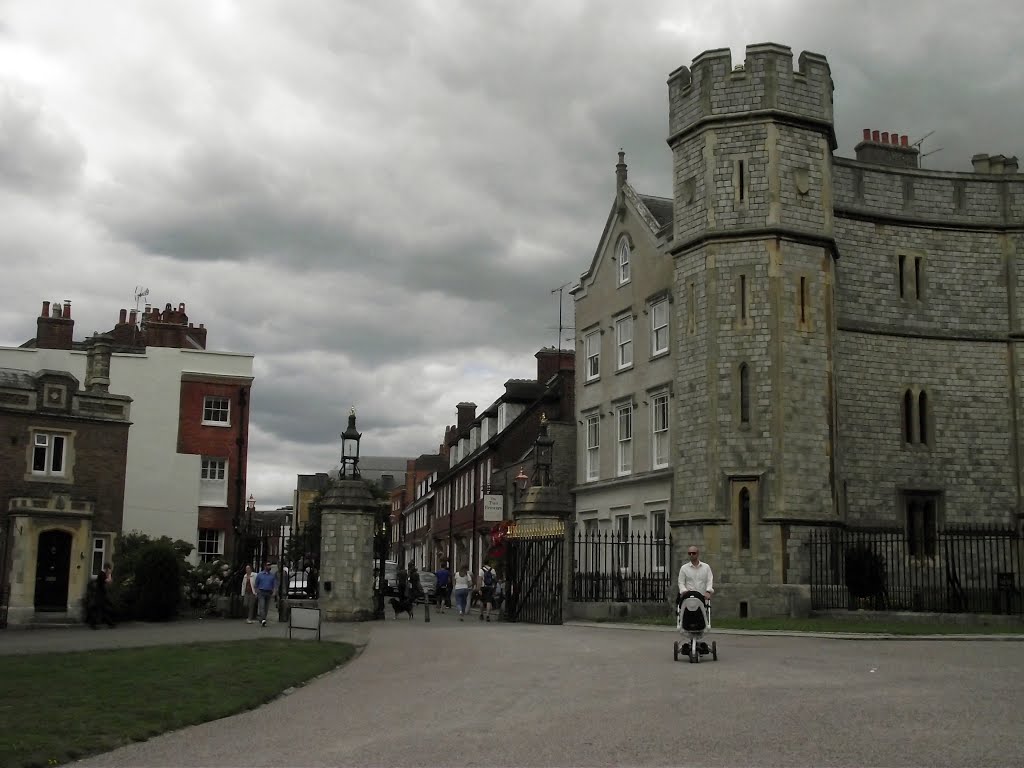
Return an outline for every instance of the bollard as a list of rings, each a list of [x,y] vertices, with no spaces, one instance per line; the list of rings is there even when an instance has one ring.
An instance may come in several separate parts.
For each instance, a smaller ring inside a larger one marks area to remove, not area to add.
[[[424,603],[424,617],[425,623],[429,623],[431,621],[430,616],[430,603],[429,596],[426,596]]]

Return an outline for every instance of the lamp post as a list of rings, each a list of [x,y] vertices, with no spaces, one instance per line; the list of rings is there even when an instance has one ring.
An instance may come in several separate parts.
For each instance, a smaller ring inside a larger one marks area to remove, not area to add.
[[[519,497],[527,489],[530,479],[525,473],[523,467],[521,466],[518,474],[513,478],[514,486],[519,491],[516,495],[517,502]]]
[[[551,470],[554,439],[549,436],[546,415],[542,413],[538,437],[536,438],[534,451],[535,465],[533,480],[533,485],[546,486],[551,484]]]
[[[351,477],[353,479],[360,479],[359,469],[358,471],[360,433],[356,430],[356,413],[354,405],[350,410],[347,429],[341,434],[342,442],[342,450],[340,474],[341,478]]]
[[[247,522],[247,526],[251,527],[253,516],[255,512],[255,499],[253,495],[254,494],[250,494],[247,500],[246,504]]]
[[[388,544],[388,532],[387,517],[390,510],[383,504],[379,504],[378,509],[378,519],[375,528],[375,535],[377,546],[377,555],[378,559],[377,568],[378,572],[377,579],[377,589],[375,597],[375,619],[381,620],[385,618],[384,602],[386,583],[386,572],[385,567]]]

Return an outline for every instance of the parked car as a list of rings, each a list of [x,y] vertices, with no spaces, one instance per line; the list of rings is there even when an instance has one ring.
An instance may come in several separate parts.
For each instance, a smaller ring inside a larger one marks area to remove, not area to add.
[[[315,571],[311,574],[306,571],[301,571],[291,575],[289,578],[287,597],[298,599],[314,599],[318,597],[318,589],[319,585],[317,576]]]

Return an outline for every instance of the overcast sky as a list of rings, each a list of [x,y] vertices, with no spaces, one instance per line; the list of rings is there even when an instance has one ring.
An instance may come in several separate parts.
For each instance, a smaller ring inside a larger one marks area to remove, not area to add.
[[[729,47],[739,64],[745,45],[770,41],[827,55],[833,71],[838,154],[850,156],[864,126],[927,138],[925,167],[968,171],[973,153],[1024,155],[1024,12],[1015,0],[1000,2],[710,2],[451,2],[304,0],[0,0],[0,345],[17,345],[34,336],[41,300],[71,299],[78,338],[114,326],[119,308],[133,308],[135,286],[148,287],[153,305],[186,303],[190,320],[209,329],[208,348],[255,353],[248,490],[263,509],[290,503],[296,475],[336,467],[348,408],[357,406],[364,455],[414,455],[435,451],[461,399],[484,407],[501,394],[504,380],[535,375],[534,352],[557,341],[558,286],[576,281],[589,264],[612,201],[616,151],[626,149],[630,180],[641,193],[671,195],[671,159],[667,144],[667,74],[707,49]],[[572,326],[572,303],[566,294],[564,323]]]

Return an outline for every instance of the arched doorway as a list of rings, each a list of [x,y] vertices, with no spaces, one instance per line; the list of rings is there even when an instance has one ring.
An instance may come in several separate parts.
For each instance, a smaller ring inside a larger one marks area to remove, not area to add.
[[[67,611],[69,582],[71,545],[72,537],[70,533],[58,530],[49,530],[39,534],[34,603],[35,610],[41,612],[62,612]]]

